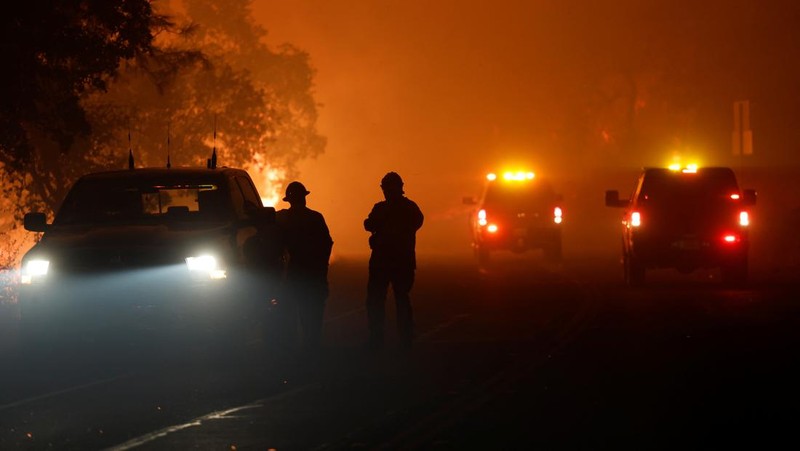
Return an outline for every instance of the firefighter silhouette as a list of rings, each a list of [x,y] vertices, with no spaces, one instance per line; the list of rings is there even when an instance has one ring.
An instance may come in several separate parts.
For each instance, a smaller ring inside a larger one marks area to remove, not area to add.
[[[385,304],[388,288],[391,284],[396,305],[398,334],[404,347],[412,347],[414,329],[411,304],[409,294],[414,282],[416,266],[415,244],[417,231],[423,224],[423,215],[416,203],[404,196],[402,178],[395,172],[389,172],[383,178],[380,185],[386,200],[375,204],[364,222],[364,228],[370,233],[369,242],[371,250],[366,305],[369,329],[369,347],[376,350],[384,346]]]
[[[281,210],[276,213],[276,222],[281,232],[286,263],[285,270],[285,297],[283,301],[286,317],[289,322],[291,332],[295,332],[298,319],[301,330],[302,350],[306,353],[318,353],[321,343],[324,309],[328,294],[328,267],[333,243],[326,223],[322,214],[306,207],[306,196],[310,193],[301,182],[293,181],[287,186],[284,200],[290,204],[290,208]]]

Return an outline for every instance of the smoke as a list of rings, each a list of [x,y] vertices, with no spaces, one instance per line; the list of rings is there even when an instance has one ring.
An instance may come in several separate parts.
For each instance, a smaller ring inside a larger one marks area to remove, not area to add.
[[[524,164],[537,173],[548,176],[565,199],[565,252],[619,252],[618,212],[603,206],[603,190],[616,188],[627,195],[640,166],[668,163],[678,149],[687,155],[699,155],[703,164],[740,165],[731,155],[732,105],[735,100],[752,99],[755,153],[747,165],[770,165],[798,159],[790,145],[800,132],[788,124],[800,86],[788,80],[800,74],[798,65],[778,56],[800,51],[800,35],[790,21],[800,8],[791,2],[771,2],[767,8],[745,0],[659,3],[632,1],[577,2],[515,1],[479,2],[373,2],[356,0],[343,2],[267,2],[253,4],[255,19],[269,31],[268,43],[290,42],[308,53],[316,70],[315,95],[320,104],[319,131],[329,139],[324,156],[300,164],[300,177],[313,193],[308,205],[326,215],[338,252],[368,253],[362,222],[374,202],[381,200],[378,181],[390,169],[399,172],[406,182],[406,194],[421,206],[427,220],[417,238],[420,252],[469,254],[468,207],[461,199],[479,194],[485,173],[510,164]],[[781,63],[783,69],[761,73],[758,67],[775,68]]]

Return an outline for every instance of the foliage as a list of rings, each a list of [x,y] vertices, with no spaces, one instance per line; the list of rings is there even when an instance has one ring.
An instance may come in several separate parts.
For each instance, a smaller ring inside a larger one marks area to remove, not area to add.
[[[250,18],[250,0],[230,0],[223,11],[213,0],[188,0],[173,11],[168,0],[154,5],[150,0],[67,0],[56,4],[43,0],[34,0],[20,5],[20,14],[0,18],[3,40],[0,44],[13,69],[4,71],[0,83],[0,175],[14,183],[4,184],[7,196],[3,208],[8,224],[0,233],[18,229],[24,210],[55,211],[73,180],[86,172],[127,167],[128,148],[134,152],[137,166],[163,166],[169,161],[174,166],[203,165],[215,147],[220,165],[245,167],[263,174],[260,189],[276,189],[284,177],[293,176],[296,161],[322,153],[326,141],[316,133],[317,106],[313,99],[312,82],[314,74],[306,54],[288,45],[274,51],[260,41],[267,33]]]
[[[315,132],[317,113],[312,90],[313,72],[306,54],[286,45],[275,52],[261,41],[266,32],[251,20],[248,0],[227,1],[223,12],[216,2],[205,0],[188,0],[184,13],[171,15],[177,27],[157,35],[156,48],[152,55],[129,62],[125,69],[109,86],[108,92],[91,96],[84,103],[98,129],[105,132],[87,145],[92,160],[121,165],[127,158],[127,129],[131,130],[131,147],[140,165],[163,166],[169,160],[172,165],[203,165],[215,147],[222,165],[245,167],[263,176],[257,180],[261,192],[277,189],[286,177],[293,176],[297,160],[318,155],[324,150],[325,140]],[[279,170],[282,176],[268,183],[266,176],[270,170]]]
[[[115,74],[121,60],[149,51],[152,41],[151,28],[161,19],[152,12],[150,0],[66,0],[55,2],[44,0],[30,0],[14,3],[13,14],[0,14],[0,52],[3,56],[6,68],[0,76],[0,159],[14,168],[30,170],[38,150],[29,138],[32,133],[54,140],[60,152],[68,151],[75,137],[88,135],[91,127],[79,103],[80,96],[89,91],[106,89],[106,78]]]

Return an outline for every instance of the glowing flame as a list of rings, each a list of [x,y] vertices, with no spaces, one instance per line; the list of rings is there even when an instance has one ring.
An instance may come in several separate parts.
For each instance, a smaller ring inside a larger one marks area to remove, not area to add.
[[[267,206],[274,207],[282,197],[281,190],[285,183],[286,169],[271,166],[261,155],[256,155],[255,161],[247,168],[261,196],[262,205]]]
[[[285,170],[269,167],[267,167],[263,176],[263,187],[259,188],[259,191],[262,195],[261,200],[264,205],[274,207],[281,198],[280,189],[282,187],[285,176]]]

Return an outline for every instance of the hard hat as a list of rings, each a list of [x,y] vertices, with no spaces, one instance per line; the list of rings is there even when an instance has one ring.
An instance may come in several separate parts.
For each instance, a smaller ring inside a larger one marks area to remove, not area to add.
[[[403,181],[399,174],[395,172],[389,172],[382,178],[381,183],[381,187],[393,187],[402,188],[403,184]]]
[[[282,201],[288,201],[293,198],[297,198],[299,196],[306,196],[310,193],[303,184],[297,181],[293,181],[287,185],[285,196]]]

